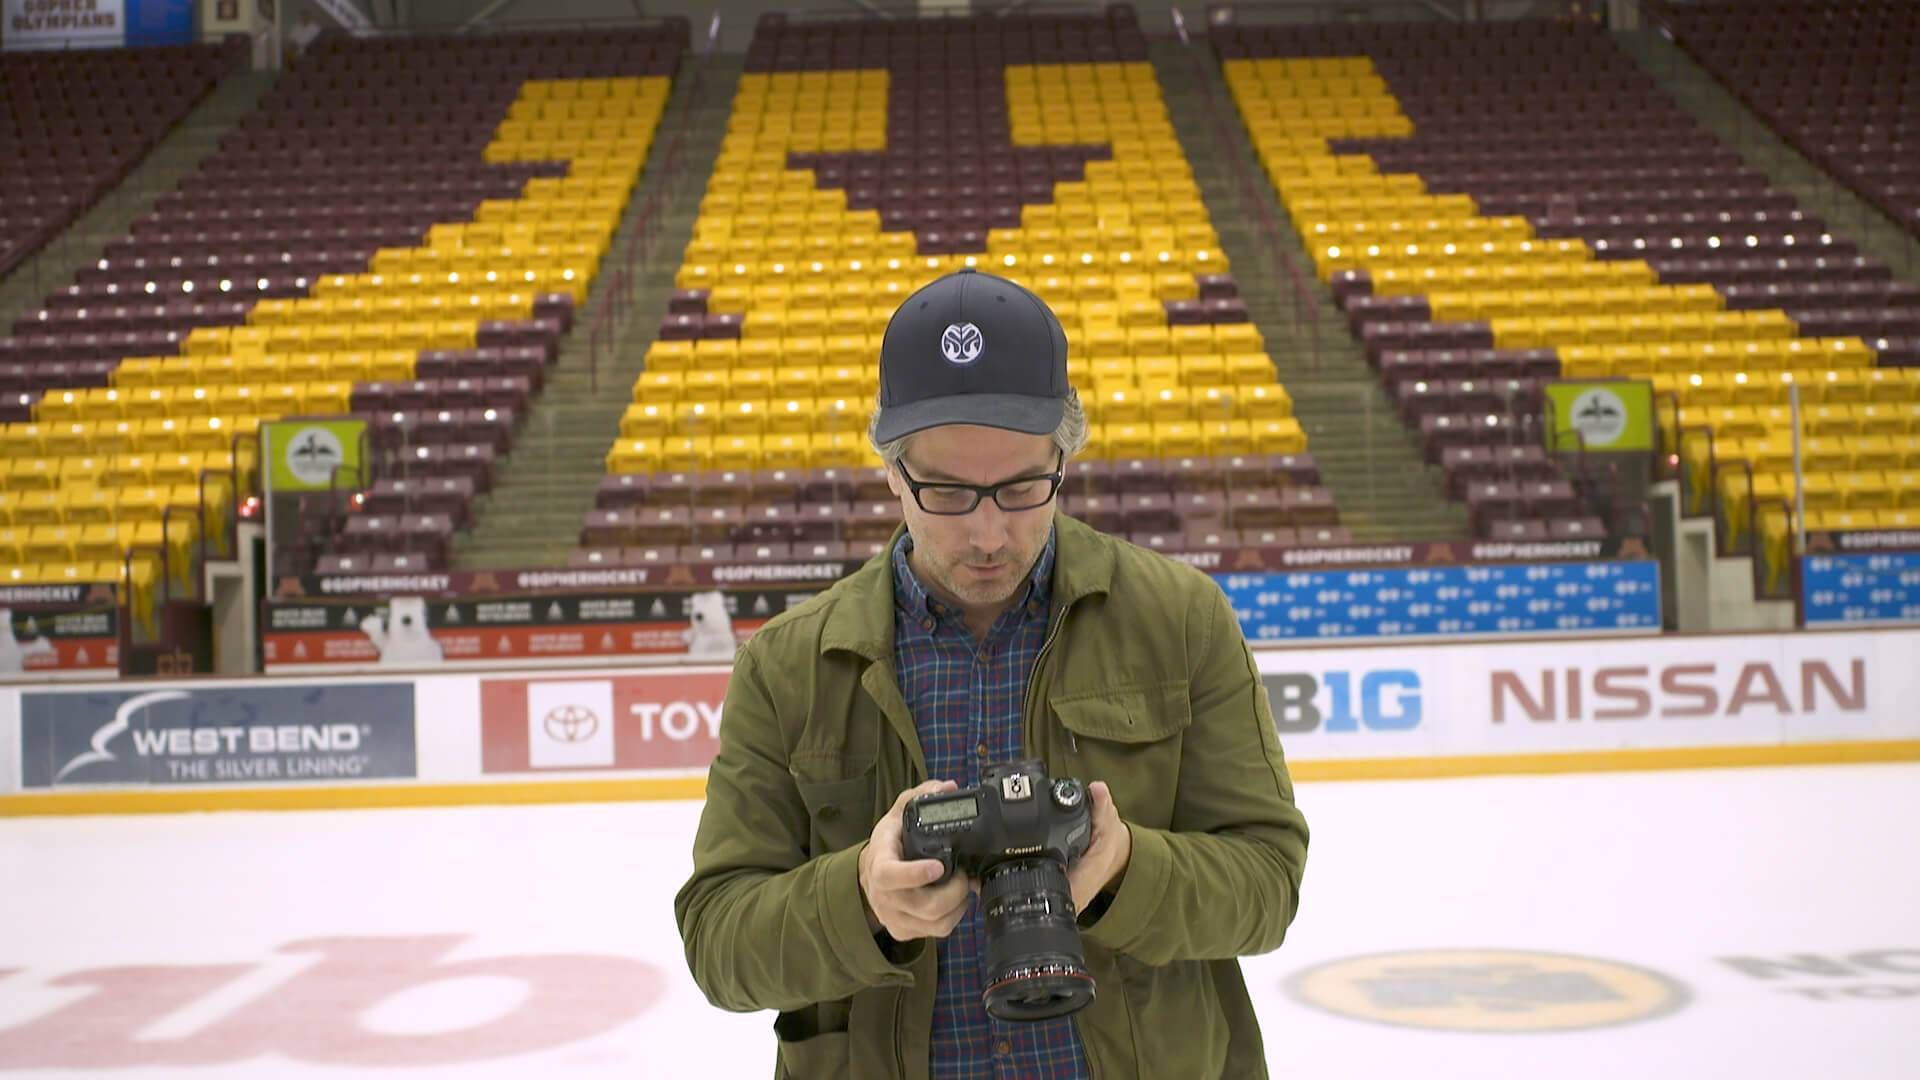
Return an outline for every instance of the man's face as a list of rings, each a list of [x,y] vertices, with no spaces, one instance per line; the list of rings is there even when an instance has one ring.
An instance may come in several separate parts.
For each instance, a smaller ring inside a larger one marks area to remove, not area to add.
[[[899,469],[889,470],[889,487],[901,498],[905,520],[915,545],[909,562],[928,590],[974,615],[1005,606],[1025,585],[1025,577],[1045,546],[1057,503],[1052,501],[1030,510],[1007,512],[988,498],[964,516],[933,515],[921,510]],[[902,458],[907,472],[919,483],[956,482],[982,486],[1053,473],[1059,456],[1051,438],[977,426],[954,425],[929,429],[912,437]]]

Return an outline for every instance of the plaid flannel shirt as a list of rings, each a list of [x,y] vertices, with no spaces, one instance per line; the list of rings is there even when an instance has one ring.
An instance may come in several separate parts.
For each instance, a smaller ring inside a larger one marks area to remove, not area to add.
[[[900,687],[914,720],[931,779],[951,779],[964,788],[978,783],[982,767],[1024,757],[1024,694],[1045,638],[1056,540],[1051,533],[1031,572],[1025,596],[1001,615],[984,639],[977,642],[958,611],[930,595],[908,565],[911,537],[903,536],[892,555],[895,590],[895,664]],[[1035,1023],[1005,1023],[989,1017],[982,1003],[986,936],[977,896],[963,919],[938,946],[939,977],[931,1032],[931,1076],[938,1080],[1063,1080],[1090,1076],[1072,1017]]]

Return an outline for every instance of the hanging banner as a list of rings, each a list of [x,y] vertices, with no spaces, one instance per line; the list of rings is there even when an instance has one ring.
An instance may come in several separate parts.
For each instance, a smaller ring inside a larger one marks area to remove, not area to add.
[[[192,44],[197,36],[195,0],[4,0],[4,22],[0,22],[0,50],[64,50]]]
[[[1548,383],[1544,391],[1549,405],[1548,446],[1549,452],[1570,452],[1582,449],[1592,452],[1650,451],[1652,447],[1653,415],[1651,385],[1643,381],[1616,380],[1612,381],[1574,382],[1563,381]]]
[[[126,42],[126,5],[124,0],[4,0],[4,29],[0,29],[0,47],[9,50],[33,50],[119,47]]]
[[[269,462],[267,493],[325,490],[334,487],[352,491],[361,486],[361,448],[367,421],[363,419],[273,421],[262,426],[263,454]]]

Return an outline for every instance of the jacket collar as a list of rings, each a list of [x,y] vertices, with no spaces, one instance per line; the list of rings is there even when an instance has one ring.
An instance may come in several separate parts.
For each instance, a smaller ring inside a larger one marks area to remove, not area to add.
[[[890,554],[905,530],[904,523],[896,529],[886,549],[836,586],[843,595],[828,611],[819,642],[821,654],[846,649],[875,662],[893,656],[894,588]],[[1050,608],[1054,614],[1086,596],[1110,592],[1115,561],[1111,540],[1086,525],[1057,511],[1055,517],[1056,552],[1052,578]]]

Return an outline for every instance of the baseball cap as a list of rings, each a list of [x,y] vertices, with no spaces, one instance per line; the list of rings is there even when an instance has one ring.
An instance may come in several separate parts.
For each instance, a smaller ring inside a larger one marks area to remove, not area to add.
[[[909,296],[890,319],[881,346],[879,404],[874,436],[882,444],[933,427],[957,424],[979,425],[1036,435],[1051,434],[1062,421],[1068,391],[1066,338],[1058,319],[1039,297],[1007,279],[967,269],[941,277]]]

